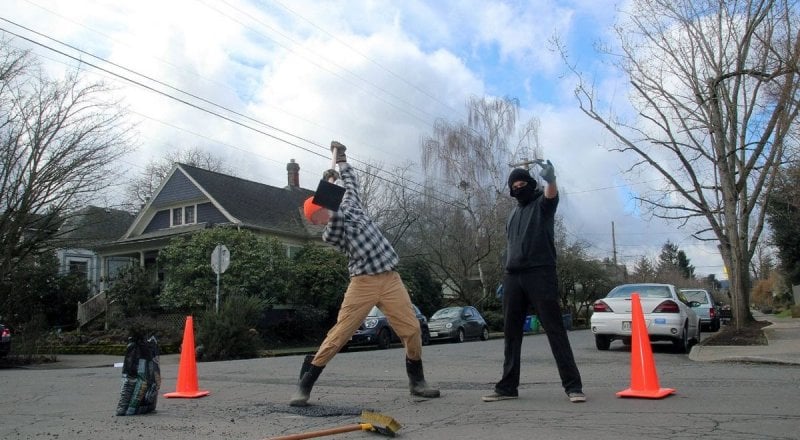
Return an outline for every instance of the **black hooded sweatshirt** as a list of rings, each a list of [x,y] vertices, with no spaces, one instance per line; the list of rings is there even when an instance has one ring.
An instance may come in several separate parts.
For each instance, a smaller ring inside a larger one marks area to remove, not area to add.
[[[554,241],[554,219],[559,199],[558,195],[552,199],[547,199],[541,191],[536,191],[536,195],[530,202],[516,206],[512,212],[507,225],[506,273],[523,273],[538,267],[549,266],[554,267],[556,263],[556,251]]]

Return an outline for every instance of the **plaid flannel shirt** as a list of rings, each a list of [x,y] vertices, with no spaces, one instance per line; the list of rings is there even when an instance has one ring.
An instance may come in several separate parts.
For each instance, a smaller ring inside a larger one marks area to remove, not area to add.
[[[364,211],[359,195],[358,182],[351,166],[347,163],[340,163],[339,168],[346,191],[341,204],[339,210],[333,213],[322,235],[324,241],[333,245],[348,256],[348,269],[350,276],[377,274],[394,270],[398,264],[399,258],[391,245]]]

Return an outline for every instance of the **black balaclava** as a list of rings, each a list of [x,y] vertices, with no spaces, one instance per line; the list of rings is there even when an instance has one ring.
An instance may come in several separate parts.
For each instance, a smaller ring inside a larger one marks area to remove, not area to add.
[[[508,180],[508,184],[510,192],[510,195],[516,199],[520,205],[525,205],[535,199],[540,191],[537,190],[537,181],[531,177],[528,170],[521,168],[515,168],[510,174]],[[517,181],[526,181],[527,185],[518,189],[513,189],[512,184]]]

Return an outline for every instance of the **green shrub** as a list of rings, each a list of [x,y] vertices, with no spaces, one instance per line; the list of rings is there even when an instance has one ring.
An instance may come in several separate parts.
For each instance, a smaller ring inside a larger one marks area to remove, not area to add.
[[[252,358],[257,357],[261,348],[260,337],[256,329],[261,312],[267,306],[266,301],[252,297],[243,297],[233,296],[223,302],[218,313],[213,310],[205,312],[195,322],[197,331],[196,340],[196,356],[198,360],[211,361]]]
[[[502,331],[503,329],[504,320],[503,315],[501,311],[484,311],[482,314],[489,327],[493,331]]]

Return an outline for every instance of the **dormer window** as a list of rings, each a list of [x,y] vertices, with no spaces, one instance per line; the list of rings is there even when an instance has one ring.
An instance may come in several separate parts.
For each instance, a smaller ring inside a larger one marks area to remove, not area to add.
[[[197,222],[196,215],[196,205],[190,205],[171,209],[171,227],[180,226],[182,225],[193,224]]]

